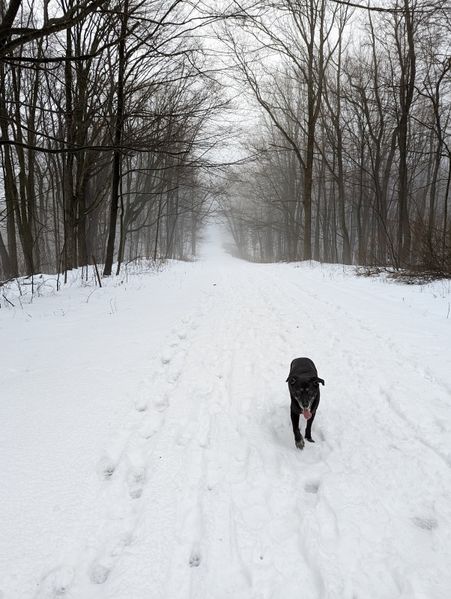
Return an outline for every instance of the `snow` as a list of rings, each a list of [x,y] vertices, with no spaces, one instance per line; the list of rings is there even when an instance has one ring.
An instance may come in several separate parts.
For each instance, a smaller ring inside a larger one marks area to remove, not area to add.
[[[353,269],[313,263],[258,265],[231,258],[209,244],[197,263],[172,262],[159,272],[136,274],[107,282],[103,289],[83,285],[76,277],[57,294],[49,281],[48,293],[14,308],[3,303],[0,311],[1,359],[0,444],[2,483],[0,490],[0,599],[292,599],[304,596],[313,599],[448,599],[451,595],[451,460],[450,287],[448,281],[411,287],[377,278],[356,277]],[[313,427],[314,444],[296,450],[289,415],[289,398],[285,381],[291,360],[301,355],[312,358],[327,386],[321,388],[321,403]]]

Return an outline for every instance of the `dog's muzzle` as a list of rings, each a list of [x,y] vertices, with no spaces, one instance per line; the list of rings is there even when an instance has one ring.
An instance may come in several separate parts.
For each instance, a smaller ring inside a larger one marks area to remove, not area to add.
[[[312,414],[310,409],[311,407],[311,403],[313,402],[308,402],[307,406],[302,402],[300,398],[296,397],[295,398],[299,407],[300,408],[305,419],[308,420],[311,418]]]

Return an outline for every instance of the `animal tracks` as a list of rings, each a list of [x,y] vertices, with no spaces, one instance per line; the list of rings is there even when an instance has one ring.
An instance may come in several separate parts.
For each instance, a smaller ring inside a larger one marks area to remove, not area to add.
[[[105,583],[111,571],[111,567],[99,562],[94,562],[91,567],[89,577],[92,583],[97,584],[101,584]]]
[[[132,499],[139,499],[142,495],[143,491],[146,481],[146,469],[143,463],[143,465],[131,467],[128,473],[127,478],[128,491],[129,495]]]
[[[35,599],[57,599],[62,598],[67,595],[67,593],[71,587],[74,576],[74,571],[71,567],[63,566],[54,568],[43,577],[38,586],[38,590],[35,596]]]
[[[304,488],[305,492],[311,494],[317,494],[319,490],[320,486],[320,481],[318,480],[310,480],[305,483]]]
[[[121,433],[109,449],[110,454],[100,459],[97,470],[108,484],[113,486],[108,494],[108,486],[105,490],[105,495],[110,495],[116,506],[114,514],[106,514],[104,523],[97,534],[92,549],[97,555],[87,567],[89,580],[96,585],[101,585],[107,582],[113,569],[130,543],[141,516],[142,508],[137,508],[150,482],[147,472],[147,463],[154,454],[154,439],[166,421],[166,413],[171,403],[171,396],[174,391],[181,372],[186,354],[187,335],[183,332],[180,336],[177,331],[173,331],[173,338],[161,353],[160,367],[154,362],[152,371],[140,382],[134,404],[135,412],[139,417],[127,434]],[[188,442],[192,434],[187,429],[180,439]]]
[[[185,318],[179,327],[173,328],[171,335],[160,355],[160,360],[152,360],[151,369],[141,381],[134,402],[134,411],[138,418],[126,434],[121,433],[103,458],[99,461],[98,470],[107,485],[105,494],[110,496],[116,507],[113,513],[106,514],[104,522],[91,545],[91,550],[95,555],[87,565],[88,577],[92,584],[103,585],[109,580],[117,562],[121,559],[145,513],[144,494],[152,495],[153,484],[158,484],[157,474],[167,453],[161,446],[159,433],[165,427],[165,434],[172,430],[175,447],[179,447],[181,452],[186,448],[191,448],[194,439],[199,455],[193,462],[201,468],[202,459],[201,452],[209,446],[209,421],[196,411],[183,420],[183,395],[186,385],[197,387],[197,382],[189,381],[180,386],[180,377],[185,371],[187,352],[198,329],[198,323],[212,298],[207,297],[193,318]],[[187,548],[191,544],[187,559],[190,567],[199,568],[201,561],[199,543],[192,544],[191,531],[193,527],[201,532],[201,516],[198,506],[194,503],[183,520],[181,536],[182,546]],[[200,387],[194,392],[205,401],[209,396],[209,389]],[[183,481],[200,475],[193,472],[191,476],[185,471]],[[176,399],[179,406],[172,415],[171,405]],[[188,495],[192,492],[188,486]]]
[[[131,531],[124,531],[121,534],[110,539],[106,543],[98,558],[94,559],[88,570],[89,579],[93,584],[100,585],[105,583],[109,577],[117,561],[118,561],[126,547],[127,547],[131,544],[133,537]]]
[[[438,523],[436,518],[414,517],[413,516],[412,521],[412,522],[419,528],[423,530],[430,531],[434,530],[438,527]]]
[[[121,430],[117,431],[95,467],[102,488],[99,497],[99,506],[105,505],[107,508],[96,529],[86,541],[79,558],[69,567],[61,567],[51,570],[42,578],[35,599],[55,599],[66,596],[73,598],[71,589],[76,589],[77,596],[97,597],[95,589],[108,584],[118,563],[124,558],[124,553],[133,542],[146,508],[143,498],[146,492],[151,495],[156,471],[165,457],[158,448],[160,441],[160,431],[165,427],[173,430],[174,439],[181,451],[195,440],[199,453],[208,446],[208,421],[203,420],[200,426],[196,421],[186,421],[177,428],[168,412],[175,397],[179,403],[183,394],[178,387],[193,335],[197,335],[198,319],[202,318],[208,302],[204,300],[194,317],[184,319],[180,326],[172,328],[171,336],[157,358],[149,359],[149,369],[138,384],[131,403],[132,409]],[[191,550],[186,549],[185,561],[191,568],[199,568],[201,561],[199,544],[193,544],[188,531],[200,521],[200,514],[193,505],[193,515],[187,518],[185,544],[191,544]]]
[[[396,343],[390,344],[375,332],[372,321],[358,318],[310,285],[288,274],[286,283],[270,272],[264,285],[243,266],[238,282],[218,272],[218,289],[210,285],[192,314],[176,325],[150,360],[129,398],[130,413],[93,464],[99,478],[98,520],[66,575],[52,571],[41,581],[38,599],[118,598],[189,599],[232,597],[236,599],[293,599],[301,593],[313,598],[368,597],[375,599],[449,595],[424,591],[416,571],[422,569],[415,547],[442,548],[449,514],[444,449],[438,441],[421,438],[421,414],[405,411],[407,391],[395,381],[388,392],[383,375],[375,377],[374,347],[383,347],[380,366],[400,367]],[[292,357],[311,354],[326,382],[313,432],[314,444],[307,444],[302,453],[295,448],[289,417],[289,399],[285,381]],[[424,370],[416,380],[443,391],[433,371]],[[450,427],[437,412],[435,428],[445,437]],[[428,490],[434,477],[437,496]],[[432,580],[430,563],[426,580]],[[431,472],[423,465],[426,456]]]
[[[201,562],[201,558],[200,551],[197,549],[193,549],[193,550],[189,558],[189,562],[188,562],[190,567],[194,567],[196,568],[200,566]]]
[[[114,472],[116,468],[116,464],[111,458],[107,456],[103,456],[99,461],[97,465],[97,472],[99,477],[106,480],[110,479]]]

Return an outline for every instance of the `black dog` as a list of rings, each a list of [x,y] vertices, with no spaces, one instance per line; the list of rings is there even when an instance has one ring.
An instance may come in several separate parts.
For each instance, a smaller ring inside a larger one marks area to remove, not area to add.
[[[319,383],[325,384],[323,379],[319,378],[316,368],[312,360],[308,358],[297,358],[292,361],[289,375],[287,379],[291,400],[291,418],[296,447],[299,449],[303,449],[305,443],[299,428],[299,417],[301,413],[307,421],[305,437],[309,442],[314,442],[311,436],[311,429],[320,400],[320,394]]]

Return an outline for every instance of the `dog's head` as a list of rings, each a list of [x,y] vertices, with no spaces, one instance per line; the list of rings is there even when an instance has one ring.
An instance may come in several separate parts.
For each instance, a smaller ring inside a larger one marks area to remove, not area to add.
[[[301,410],[310,413],[312,405],[318,393],[319,384],[325,384],[323,379],[317,377],[305,378],[294,375],[290,375],[287,379],[289,389],[291,397],[297,402]]]

